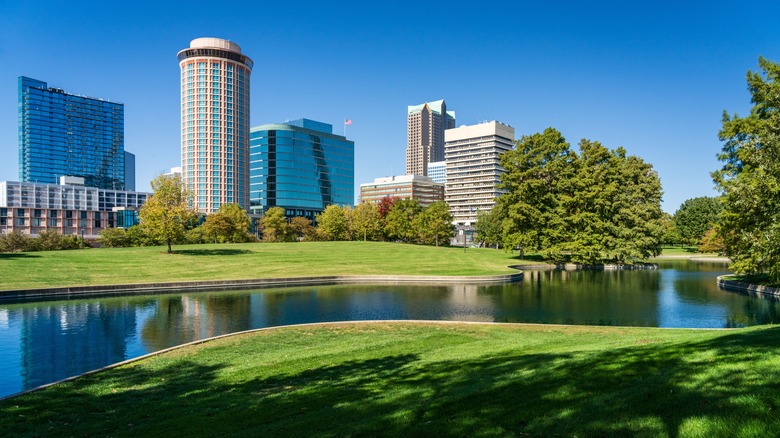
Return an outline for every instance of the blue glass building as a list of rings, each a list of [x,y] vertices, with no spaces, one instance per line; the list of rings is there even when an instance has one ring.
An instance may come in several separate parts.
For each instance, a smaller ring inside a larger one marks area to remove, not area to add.
[[[125,151],[124,153],[125,159],[125,164],[124,162],[125,170],[124,175],[125,181],[125,185],[123,190],[132,191],[136,191],[135,170],[135,155],[129,152]]]
[[[250,213],[262,214],[272,207],[284,207],[287,217],[303,216],[312,220],[330,204],[349,206],[354,205],[354,142],[332,132],[332,125],[307,119],[300,119],[279,124],[266,124],[250,129]]]
[[[21,76],[18,81],[19,171],[20,182],[57,184],[60,176],[75,176],[83,178],[86,186],[108,189],[120,189],[125,187],[124,120],[124,109],[123,104],[66,93],[60,89],[47,87],[48,83]]]

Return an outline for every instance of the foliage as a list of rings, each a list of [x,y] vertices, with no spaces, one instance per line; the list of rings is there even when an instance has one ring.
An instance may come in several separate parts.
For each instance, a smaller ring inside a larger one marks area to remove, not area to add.
[[[701,242],[697,249],[699,252],[724,254],[726,250],[725,244],[722,238],[714,227],[712,227],[706,231],[701,239]]]
[[[186,227],[194,218],[195,214],[190,208],[190,192],[183,183],[180,176],[159,175],[151,181],[153,193],[142,207],[139,214],[140,220],[144,233],[157,240],[167,243],[167,252],[172,254],[172,242],[184,239]]]
[[[717,198],[707,197],[699,197],[686,200],[675,213],[674,220],[676,226],[681,236],[685,243],[694,244],[698,244],[704,235],[717,221],[722,208],[721,202]]]
[[[662,232],[661,239],[662,244],[667,245],[675,245],[683,243],[683,239],[674,221],[674,217],[667,213],[663,213],[660,222]]]
[[[141,225],[134,225],[126,230],[127,235],[130,240],[132,246],[156,246],[161,244],[162,242],[154,237],[146,233]]]
[[[356,239],[362,239],[363,241],[372,240],[379,240],[382,231],[379,205],[368,202],[362,202],[354,208],[352,216],[351,226],[352,232]],[[392,199],[390,198],[382,198],[385,199]]]
[[[343,207],[335,204],[331,204],[326,207],[323,212],[316,216],[318,234],[321,239],[327,241],[348,240],[350,233],[350,221],[352,213],[352,209],[348,207]]]
[[[290,232],[288,224],[286,220],[284,207],[272,207],[267,210],[261,219],[260,224],[263,234],[262,240],[268,242],[280,242],[289,241]]]
[[[418,234],[414,226],[415,218],[423,211],[417,199],[399,199],[394,202],[392,207],[387,214],[385,218],[384,232],[388,239],[392,241],[394,240],[409,243],[413,242]]]
[[[495,245],[497,249],[502,240],[502,215],[498,206],[494,206],[494,208],[489,211],[477,211],[477,221],[475,225],[477,239],[486,246]]]
[[[316,240],[316,231],[312,224],[312,221],[304,217],[297,216],[292,218],[289,225],[290,232],[294,239],[300,241],[311,241]]]
[[[0,252],[21,252],[33,250],[33,239],[28,235],[22,233],[18,230],[15,230],[10,233],[0,234]]]
[[[188,244],[199,244],[208,243],[209,237],[211,237],[213,243],[213,236],[209,236],[204,230],[204,226],[202,224],[199,226],[197,226],[186,231],[184,237],[184,242]]]
[[[245,210],[237,204],[231,203],[220,205],[219,210],[206,216],[206,220],[202,226],[205,240],[213,237],[215,243],[236,243],[247,242],[249,238],[248,232],[250,223],[250,219]]]
[[[454,234],[453,218],[449,212],[449,207],[445,201],[437,201],[425,208],[414,218],[413,225],[417,236],[416,243],[427,245],[433,245],[438,246],[441,244],[448,245]]]
[[[592,264],[608,260],[624,263],[630,263],[656,255],[660,252],[660,242],[662,233],[661,190],[660,181],[650,165],[636,156],[628,156],[622,147],[611,151],[599,143],[583,139],[579,144],[580,154],[573,152],[563,136],[556,129],[548,128],[544,132],[522,137],[514,150],[504,153],[501,158],[502,167],[507,171],[501,178],[501,187],[508,192],[498,198],[496,210],[502,217],[502,236],[506,247],[540,252],[546,260],[557,263],[570,260],[577,263]]]
[[[127,247],[132,246],[131,238],[124,228],[108,228],[101,231],[98,241],[101,245],[101,246],[110,248],[115,247]]]
[[[780,282],[780,65],[760,57],[759,63],[762,73],[747,71],[747,83],[753,105],[748,116],[740,117],[736,114],[730,116],[724,111],[719,137],[724,144],[718,159],[724,163],[721,169],[712,174],[714,181],[723,196],[723,211],[720,217],[720,235],[723,239],[728,253],[733,261],[731,269],[740,274],[752,274],[766,273],[772,282]]]

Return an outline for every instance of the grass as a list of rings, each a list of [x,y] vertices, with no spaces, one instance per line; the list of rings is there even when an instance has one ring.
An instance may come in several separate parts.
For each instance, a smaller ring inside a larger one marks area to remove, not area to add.
[[[262,243],[203,245],[180,245],[174,247],[175,254],[167,254],[164,247],[110,248],[64,251],[0,254],[0,290],[72,286],[185,281],[340,275],[490,275],[517,272],[506,266],[521,263],[514,254],[492,249],[431,247],[377,242],[311,242],[307,243]]]
[[[780,327],[762,327],[734,330],[678,330],[576,326],[452,324],[398,322],[291,327],[234,336],[186,348],[0,402],[0,431],[10,436],[534,436],[775,436],[780,428]]]

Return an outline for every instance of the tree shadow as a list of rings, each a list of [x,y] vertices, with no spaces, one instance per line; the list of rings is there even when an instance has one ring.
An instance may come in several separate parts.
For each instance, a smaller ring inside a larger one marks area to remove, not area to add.
[[[41,255],[26,253],[0,253],[0,260],[4,259],[29,258],[39,258],[40,256]]]
[[[0,403],[0,427],[12,435],[144,435],[149,434],[255,436],[430,436],[671,435],[699,433],[708,436],[734,436],[746,430],[755,432],[780,430],[780,420],[773,414],[780,405],[780,369],[773,367],[780,344],[780,328],[731,334],[700,342],[654,344],[652,339],[639,341],[634,345],[601,352],[529,353],[514,347],[487,355],[445,360],[425,355],[425,347],[418,347],[419,353],[378,355],[361,351],[365,359],[342,360],[339,351],[319,356],[318,365],[280,372],[248,355],[241,366],[246,378],[225,378],[221,373],[235,373],[219,362],[208,365],[166,358],[153,365],[117,369]],[[104,381],[109,389],[97,391],[89,384]]]
[[[184,250],[178,250],[174,252],[182,255],[201,256],[225,256],[246,254],[250,254],[253,252],[251,250],[241,249],[188,249]]]

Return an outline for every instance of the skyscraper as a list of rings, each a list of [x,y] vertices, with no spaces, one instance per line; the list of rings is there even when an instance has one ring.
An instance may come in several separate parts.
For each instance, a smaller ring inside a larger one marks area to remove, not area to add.
[[[129,152],[125,151],[125,185],[122,190],[132,191],[136,191],[135,184],[136,184],[135,177],[135,155]]]
[[[177,55],[181,71],[181,151],[183,180],[194,195],[194,208],[201,212],[209,213],[218,210],[221,205],[227,203],[236,203],[247,210],[249,206],[249,150],[250,76],[254,61],[242,53],[237,44],[218,38],[198,38],[191,41],[190,47],[181,51]]]
[[[266,124],[251,129],[251,202],[250,213],[262,214],[272,207],[283,207],[287,217],[303,216],[312,219],[331,203],[350,207],[354,202],[354,142],[332,132],[332,125],[308,119],[300,119],[278,124]]]
[[[455,224],[469,226],[475,224],[478,211],[490,211],[495,204],[495,199],[503,192],[497,187],[504,169],[500,165],[500,155],[513,148],[514,142],[514,128],[496,121],[451,129],[446,132],[446,172],[445,197]]]
[[[21,182],[56,184],[61,176],[74,176],[83,178],[85,185],[106,189],[122,189],[125,185],[124,122],[124,104],[67,93],[61,89],[48,87],[48,83],[22,76],[18,80],[19,176]]]
[[[406,152],[406,175],[427,175],[428,163],[444,160],[444,131],[455,127],[455,113],[447,110],[444,100],[436,101],[408,107],[408,140]]]

